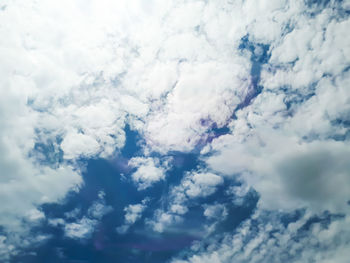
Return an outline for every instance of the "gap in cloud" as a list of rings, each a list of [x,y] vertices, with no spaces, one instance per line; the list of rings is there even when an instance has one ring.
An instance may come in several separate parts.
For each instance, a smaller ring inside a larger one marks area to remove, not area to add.
[[[259,83],[260,82],[262,66],[268,62],[270,58],[269,50],[270,46],[266,44],[260,43],[255,43],[249,40],[249,35],[247,35],[241,38],[241,42],[238,48],[242,53],[246,52],[250,53],[250,59],[252,64],[250,73],[251,79],[251,84],[248,92],[244,100],[236,107],[235,111],[239,110],[249,105],[253,99],[259,95],[262,92],[263,88]]]
[[[312,230],[313,225],[318,224],[323,228],[325,229],[334,221],[340,220],[345,218],[345,216],[346,215],[337,213],[332,213],[328,211],[325,211],[320,214],[316,215],[314,215],[307,220],[304,225],[300,228],[300,232],[304,232]]]
[[[206,145],[210,144],[214,139],[219,137],[230,133],[230,130],[227,124],[221,127],[217,127],[219,126],[214,122],[215,123],[211,123],[209,120],[203,119],[201,121],[202,126],[206,126],[208,127],[207,131],[203,137],[198,141],[194,148],[192,152],[196,153],[200,153]]]
[[[64,155],[62,150],[59,146],[62,141],[62,139],[59,135],[54,138],[55,139],[49,138],[45,140],[38,140],[34,145],[33,150],[29,153],[29,157],[32,157],[38,162],[42,165],[47,165],[51,167],[57,167],[61,164],[63,163],[63,155]],[[39,133],[38,133],[37,137],[40,137]]]
[[[311,16],[309,17],[314,17],[318,15],[328,8],[331,8],[335,11],[337,11],[337,18],[341,18],[345,17],[350,14],[349,10],[344,10],[343,6],[342,5],[344,2],[344,0],[305,0],[306,5],[309,9],[305,12]]]
[[[128,124],[125,126],[125,130],[126,138],[125,144],[121,151],[121,156],[125,158],[130,158],[140,153],[141,149],[142,142],[141,137],[138,132],[135,131],[131,129],[129,125]]]

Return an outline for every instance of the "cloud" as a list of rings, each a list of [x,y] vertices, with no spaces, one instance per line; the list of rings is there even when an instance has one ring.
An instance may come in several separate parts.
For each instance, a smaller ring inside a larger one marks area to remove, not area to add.
[[[332,219],[328,222],[326,218],[321,216],[316,220],[309,214],[305,214],[295,221],[284,224],[281,215],[274,213],[265,213],[261,211],[257,211],[255,215],[250,219],[243,222],[233,235],[227,234],[221,240],[208,247],[193,247],[193,251],[189,252],[188,259],[175,259],[171,262],[177,263],[194,262],[217,262],[223,263],[235,261],[240,263],[247,262],[279,262],[283,261],[294,262],[346,262],[348,254],[347,249],[348,240],[347,233],[342,232],[349,223],[349,219]]]
[[[5,260],[9,260],[11,256],[17,253],[15,246],[12,244],[7,243],[7,237],[3,235],[1,235],[0,238],[0,253],[1,257]]]
[[[81,210],[76,208],[69,212],[65,214],[66,220],[59,218],[50,219],[49,224],[56,227],[63,227],[65,236],[69,238],[81,240],[83,239],[87,239],[91,237],[103,216],[111,212],[113,209],[112,207],[105,204],[105,194],[102,190],[98,194],[98,199],[91,204],[87,210],[87,214],[81,217]],[[82,217],[79,219],[77,218]]]
[[[257,190],[261,196],[259,204],[266,209],[291,209],[300,208],[306,206],[313,210],[319,210],[328,209],[335,212],[347,212],[347,190],[350,182],[348,172],[349,154],[347,145],[342,142],[337,142],[331,141],[307,143],[300,144],[285,140],[282,142],[289,147],[279,148],[280,144],[273,140],[273,141],[265,145],[260,151],[257,142],[246,142],[246,145],[252,145],[242,150],[240,143],[236,143],[229,144],[228,148],[222,148],[221,154],[212,156],[207,160],[210,167],[218,171],[231,175],[238,174],[245,171],[249,171],[251,173],[245,173],[240,177]],[[269,161],[267,164],[266,157]]]
[[[125,215],[124,218],[124,224],[121,226],[117,227],[117,232],[121,234],[125,234],[127,232],[131,225],[132,225],[138,220],[142,217],[142,214],[144,210],[145,210],[147,206],[146,205],[148,201],[148,199],[144,199],[141,204],[138,204],[130,205],[124,208]]]
[[[28,212],[27,216],[30,221],[38,221],[45,218],[45,214],[42,212],[36,209],[33,209]]]
[[[192,64],[186,63],[179,64],[180,75],[172,92],[168,94],[165,107],[153,113],[147,121],[145,132],[145,137],[148,143],[157,150],[162,152],[172,150],[189,151],[202,139],[210,126],[215,123],[218,127],[222,127],[228,120],[231,116],[236,105],[241,102],[241,98],[248,87],[247,82],[243,82],[244,77],[247,73],[245,66],[246,63],[243,60],[241,65],[228,63],[209,62]],[[235,72],[236,76],[231,73]]]
[[[167,230],[168,232],[171,228],[170,227],[183,221],[182,217],[175,213],[171,213],[160,210],[162,209],[157,209],[154,214],[154,218],[146,221],[147,225],[148,225],[155,231],[159,233],[161,233]],[[181,210],[180,213],[182,212]]]
[[[106,214],[107,214],[113,210],[113,208],[112,207],[105,204],[105,199],[104,201],[105,193],[102,191],[100,191],[98,195],[99,199],[92,204],[89,208],[88,211],[88,215],[93,218],[100,219]]]
[[[209,219],[224,219],[227,215],[227,211],[224,205],[220,204],[216,204],[212,205],[205,205],[203,206],[204,210],[204,216],[205,216]]]
[[[283,261],[304,262],[311,260],[319,262],[346,262],[349,240],[342,231],[348,223],[348,195],[349,179],[348,125],[344,124],[348,118],[349,110],[348,106],[349,94],[346,89],[349,81],[348,68],[350,61],[345,43],[347,39],[337,41],[349,21],[347,17],[337,15],[340,9],[337,3],[331,1],[330,5],[337,8],[326,8],[313,15],[301,12],[302,6],[300,2],[294,2],[293,11],[298,17],[295,23],[287,8],[272,12],[275,22],[283,18],[278,13],[284,13],[283,20],[291,19],[292,25],[288,30],[275,31],[275,35],[263,34],[255,30],[257,24],[251,23],[250,41],[260,41],[270,45],[271,59],[262,67],[261,78],[262,92],[247,106],[236,112],[237,118],[230,123],[231,133],[213,140],[206,150],[207,157],[203,158],[211,169],[231,177],[239,176],[248,188],[252,186],[260,195],[258,211],[293,211],[299,208],[306,208],[307,213],[304,217],[287,226],[271,218],[267,219],[259,213],[238,228],[235,235],[227,234],[219,246],[213,240],[211,248],[192,252],[188,260],[177,260],[173,262],[232,262],[233,258],[237,262],[279,262]],[[313,224],[311,218],[325,210],[343,214],[343,219],[331,219],[326,227],[320,223]],[[304,228],[309,224],[313,225],[309,231]],[[257,23],[262,18],[258,16]]]
[[[18,240],[36,240],[28,237],[30,226],[45,218],[38,207],[46,203],[60,202],[70,190],[78,190],[82,180],[77,160],[91,158],[110,158],[125,145],[125,124],[139,132],[145,143],[142,150],[147,156],[135,157],[128,163],[137,170],[130,176],[140,191],[166,178],[167,169],[161,159],[148,157],[151,152],[163,154],[173,151],[191,152],[198,146],[206,146],[203,159],[211,172],[196,172],[186,176],[170,194],[171,201],[168,207],[157,210],[155,214],[156,230],[161,231],[168,224],[176,223],[188,212],[187,201],[212,195],[223,182],[223,178],[215,173],[239,177],[248,190],[251,186],[260,193],[260,208],[290,210],[302,207],[317,212],[327,209],[333,212],[346,212],[348,181],[349,97],[349,37],[347,33],[349,4],[345,1],[290,1],[286,0],[240,1],[137,1],[131,5],[128,1],[48,1],[20,1],[6,1],[0,12],[0,33],[3,37],[0,44],[0,165],[1,169],[0,190],[0,225],[5,229],[1,240],[0,253],[6,257],[22,245]],[[67,233],[75,237],[91,235],[96,223],[108,210],[102,203],[96,203],[87,214],[68,224]],[[221,136],[210,136],[213,128],[230,127],[228,134]],[[241,47],[244,41],[250,43],[254,50]],[[338,255],[346,255],[341,243]],[[212,260],[221,256],[212,254]],[[266,47],[266,54],[260,49]]]
[[[76,222],[65,224],[64,228],[65,234],[68,237],[74,239],[83,239],[91,237],[92,234],[98,222],[95,220],[84,217],[82,218]]]
[[[269,63],[263,66],[261,84],[265,88],[249,106],[236,112],[237,119],[231,122],[231,133],[214,140],[211,146],[216,153],[207,159],[208,165],[215,170],[231,175],[243,173],[241,177],[252,185],[261,194],[260,205],[268,209],[293,209],[304,206],[317,210],[329,209],[335,212],[343,212],[347,210],[346,190],[348,183],[348,144],[347,139],[348,127],[340,124],[348,118],[349,109],[348,101],[350,94],[346,89],[350,74],[346,69],[350,62],[347,50],[334,35],[340,36],[348,20],[341,17],[335,18],[332,10],[327,9],[312,18],[303,12],[294,27],[281,38],[271,44],[271,57]],[[339,46],[334,56],[331,46]]]
[[[212,173],[196,173],[189,176],[184,180],[182,182],[182,187],[184,188],[184,192],[186,193],[189,198],[200,197],[205,197],[212,194],[216,191],[216,187],[221,184],[223,183],[223,178],[219,176]]]
[[[223,178],[215,174],[208,172],[197,172],[187,172],[178,185],[171,188],[165,200],[168,200],[166,208],[156,210],[152,219],[147,219],[147,224],[153,228],[156,232],[162,232],[183,221],[183,217],[189,210],[189,202],[192,200],[207,197],[215,193],[218,187],[224,183]]]
[[[137,184],[138,190],[143,190],[149,187],[153,184],[161,180],[165,180],[165,168],[161,167],[158,159],[152,158],[135,157],[131,159],[130,159],[128,163],[129,166],[134,167],[137,169],[131,176],[135,184]]]

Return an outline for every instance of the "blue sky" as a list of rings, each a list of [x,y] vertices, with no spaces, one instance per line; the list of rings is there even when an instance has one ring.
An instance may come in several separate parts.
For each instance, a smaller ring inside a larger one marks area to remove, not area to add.
[[[0,102],[0,262],[158,262],[181,263],[328,262],[347,263],[349,258],[350,230],[350,147],[349,143],[350,99],[350,38],[348,33],[350,8],[349,1],[266,0],[202,1],[127,0],[51,1],[4,1],[0,5]]]

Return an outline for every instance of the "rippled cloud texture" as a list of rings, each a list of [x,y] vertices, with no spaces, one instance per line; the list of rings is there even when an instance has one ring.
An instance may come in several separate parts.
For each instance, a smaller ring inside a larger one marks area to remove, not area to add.
[[[174,263],[285,262],[348,262],[350,254],[350,2],[346,0],[259,0],[182,0],[117,0],[61,0],[2,0],[0,8],[0,262],[170,262]]]

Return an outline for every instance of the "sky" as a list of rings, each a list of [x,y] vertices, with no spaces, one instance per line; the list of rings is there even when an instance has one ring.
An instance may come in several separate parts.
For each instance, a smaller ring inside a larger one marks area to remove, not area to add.
[[[73,263],[278,263],[283,262],[348,263],[350,256],[350,75],[350,0],[344,0],[100,0],[0,0],[0,262],[9,263],[54,262]]]

